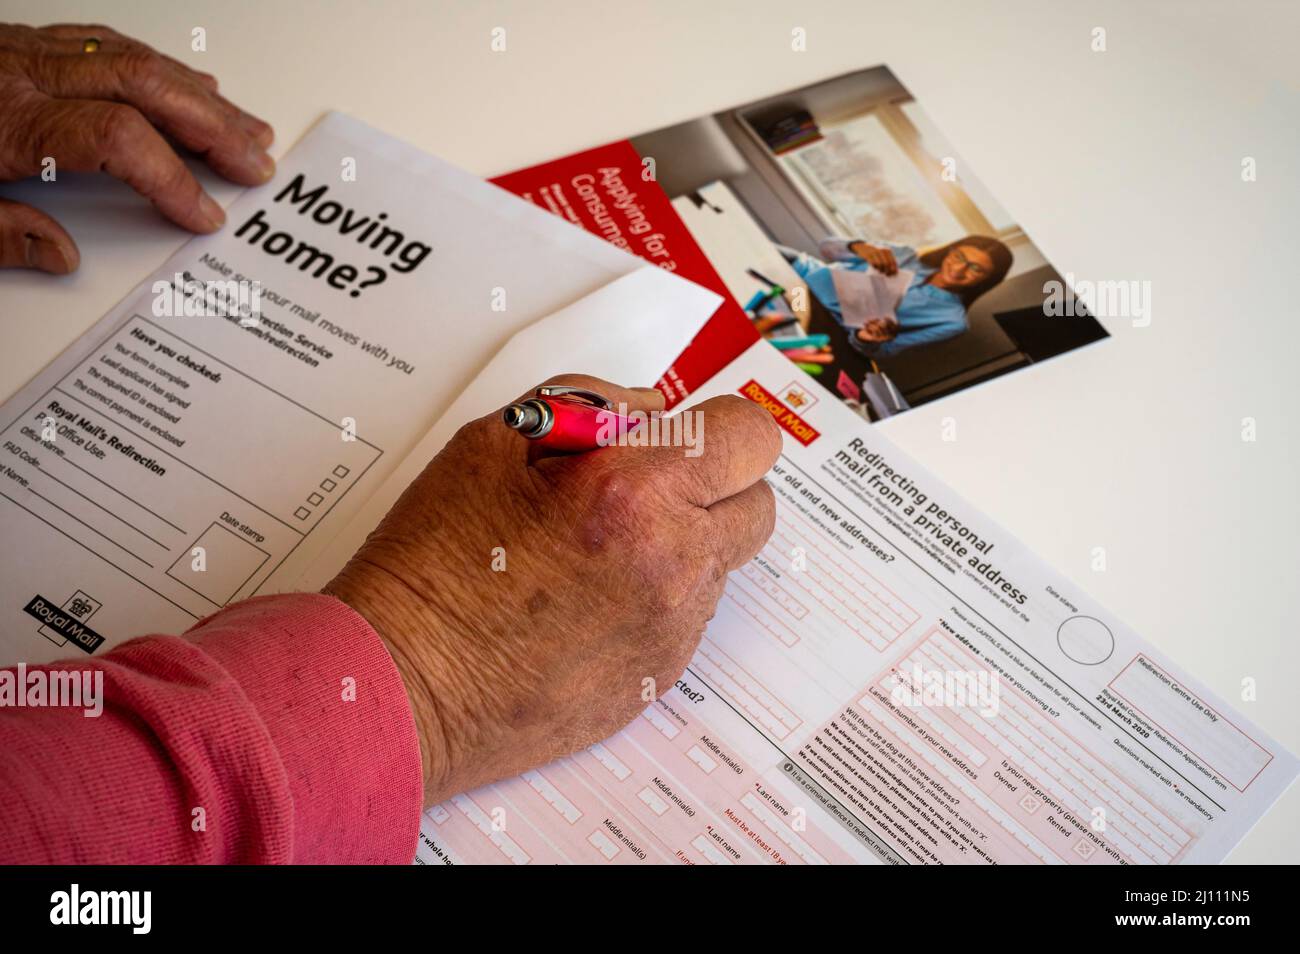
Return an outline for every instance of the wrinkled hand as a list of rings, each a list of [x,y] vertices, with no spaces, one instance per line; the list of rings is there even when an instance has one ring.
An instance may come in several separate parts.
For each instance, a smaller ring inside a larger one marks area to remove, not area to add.
[[[891,249],[874,246],[862,241],[850,243],[849,250],[885,275],[894,275],[898,270],[898,264]]]
[[[56,25],[38,29],[0,23],[0,182],[42,174],[51,158],[56,172],[105,171],[129,184],[174,222],[194,232],[212,232],[225,222],[224,211],[205,192],[163,135],[202,156],[219,175],[243,185],[260,185],[274,175],[274,162],[266,151],[274,136],[270,126],[236,107],[218,94],[216,78],[195,70],[103,25]],[[25,204],[0,199],[0,267],[32,267],[59,275],[76,269],[80,254],[72,238],[53,218]],[[83,42],[92,38],[100,41],[96,52],[83,52]]]
[[[780,432],[770,414],[737,395],[704,401],[703,454],[689,459],[680,447],[609,447],[576,456],[531,458],[526,442],[494,414],[465,425],[415,480],[341,574],[324,589],[359,611],[384,638],[405,681],[421,736],[427,804],[531,768],[610,736],[648,705],[646,690],[662,696],[679,679],[717,605],[727,572],[745,564],[768,539],[774,524],[774,496],[764,477],[781,450]],[[551,382],[590,388],[643,411],[662,409],[662,397],[654,389],[624,390],[592,378],[569,375]]]
[[[892,316],[869,318],[857,332],[857,336],[859,340],[870,343],[882,343],[895,339],[900,329],[897,320]]]

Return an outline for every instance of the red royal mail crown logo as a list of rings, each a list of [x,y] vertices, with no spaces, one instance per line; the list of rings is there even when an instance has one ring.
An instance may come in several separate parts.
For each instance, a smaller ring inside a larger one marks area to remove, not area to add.
[[[819,432],[805,421],[793,410],[755,381],[750,380],[738,390],[741,395],[758,404],[768,411],[785,431],[805,446],[809,445],[820,436]]]

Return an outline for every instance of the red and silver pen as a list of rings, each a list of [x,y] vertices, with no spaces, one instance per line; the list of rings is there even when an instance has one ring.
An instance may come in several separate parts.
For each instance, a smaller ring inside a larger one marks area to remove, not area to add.
[[[613,402],[592,391],[568,386],[542,386],[537,389],[534,396],[508,406],[503,411],[504,423],[526,438],[549,450],[572,453],[588,451],[612,442],[640,423],[615,412]]]

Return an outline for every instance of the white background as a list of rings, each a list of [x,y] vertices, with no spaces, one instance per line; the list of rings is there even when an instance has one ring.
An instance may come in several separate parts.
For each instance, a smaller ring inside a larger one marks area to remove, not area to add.
[[[1293,751],[1300,750],[1300,636],[1296,626],[1299,429],[1294,421],[1300,322],[1292,286],[1300,272],[1300,63],[1294,53],[1300,10],[1290,3],[806,2],[338,2],[0,2],[0,21],[107,23],[220,78],[225,95],[276,126],[278,157],[327,109],[337,108],[483,175],[500,173],[861,68],[889,64],[973,169],[1061,272],[1080,279],[1150,281],[1154,321],[1145,329],[1110,320],[1110,341],[917,410],[888,424],[888,435],[1229,701],[1240,700],[1243,677],[1257,680],[1259,698],[1240,707]],[[186,239],[121,185],[67,176],[60,183],[0,187],[55,214],[79,241],[84,263],[76,276],[58,279],[13,272],[0,275],[0,396],[10,395]],[[1294,787],[1230,857],[1235,862],[1300,861],[1300,790]],[[206,174],[205,180],[223,205],[238,191]],[[490,51],[490,30],[506,27],[507,52]],[[207,53],[189,50],[196,25],[207,30]],[[1242,442],[1242,418],[1257,419],[1258,441]],[[1257,160],[1258,182],[1241,181],[1241,160]],[[1107,30],[1107,52],[1091,52],[1092,29]],[[807,52],[790,50],[794,27],[807,30]],[[956,420],[957,442],[939,439],[947,416]],[[1106,572],[1092,570],[1092,549],[1106,548]]]

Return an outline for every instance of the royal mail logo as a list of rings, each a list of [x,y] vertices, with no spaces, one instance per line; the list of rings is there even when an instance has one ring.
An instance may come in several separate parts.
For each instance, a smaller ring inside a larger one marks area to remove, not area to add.
[[[804,413],[811,409],[818,402],[818,398],[806,387],[801,383],[796,381],[789,384],[779,392],[778,399],[797,413]]]
[[[785,431],[806,447],[820,436],[819,432],[810,425],[778,398],[755,381],[751,380],[738,390],[741,395],[758,404],[768,411]]]
[[[106,638],[83,623],[98,610],[101,604],[83,592],[79,590],[62,606],[40,595],[34,596],[23,610],[41,622],[40,633],[56,643],[55,634],[89,654],[93,653]]]

